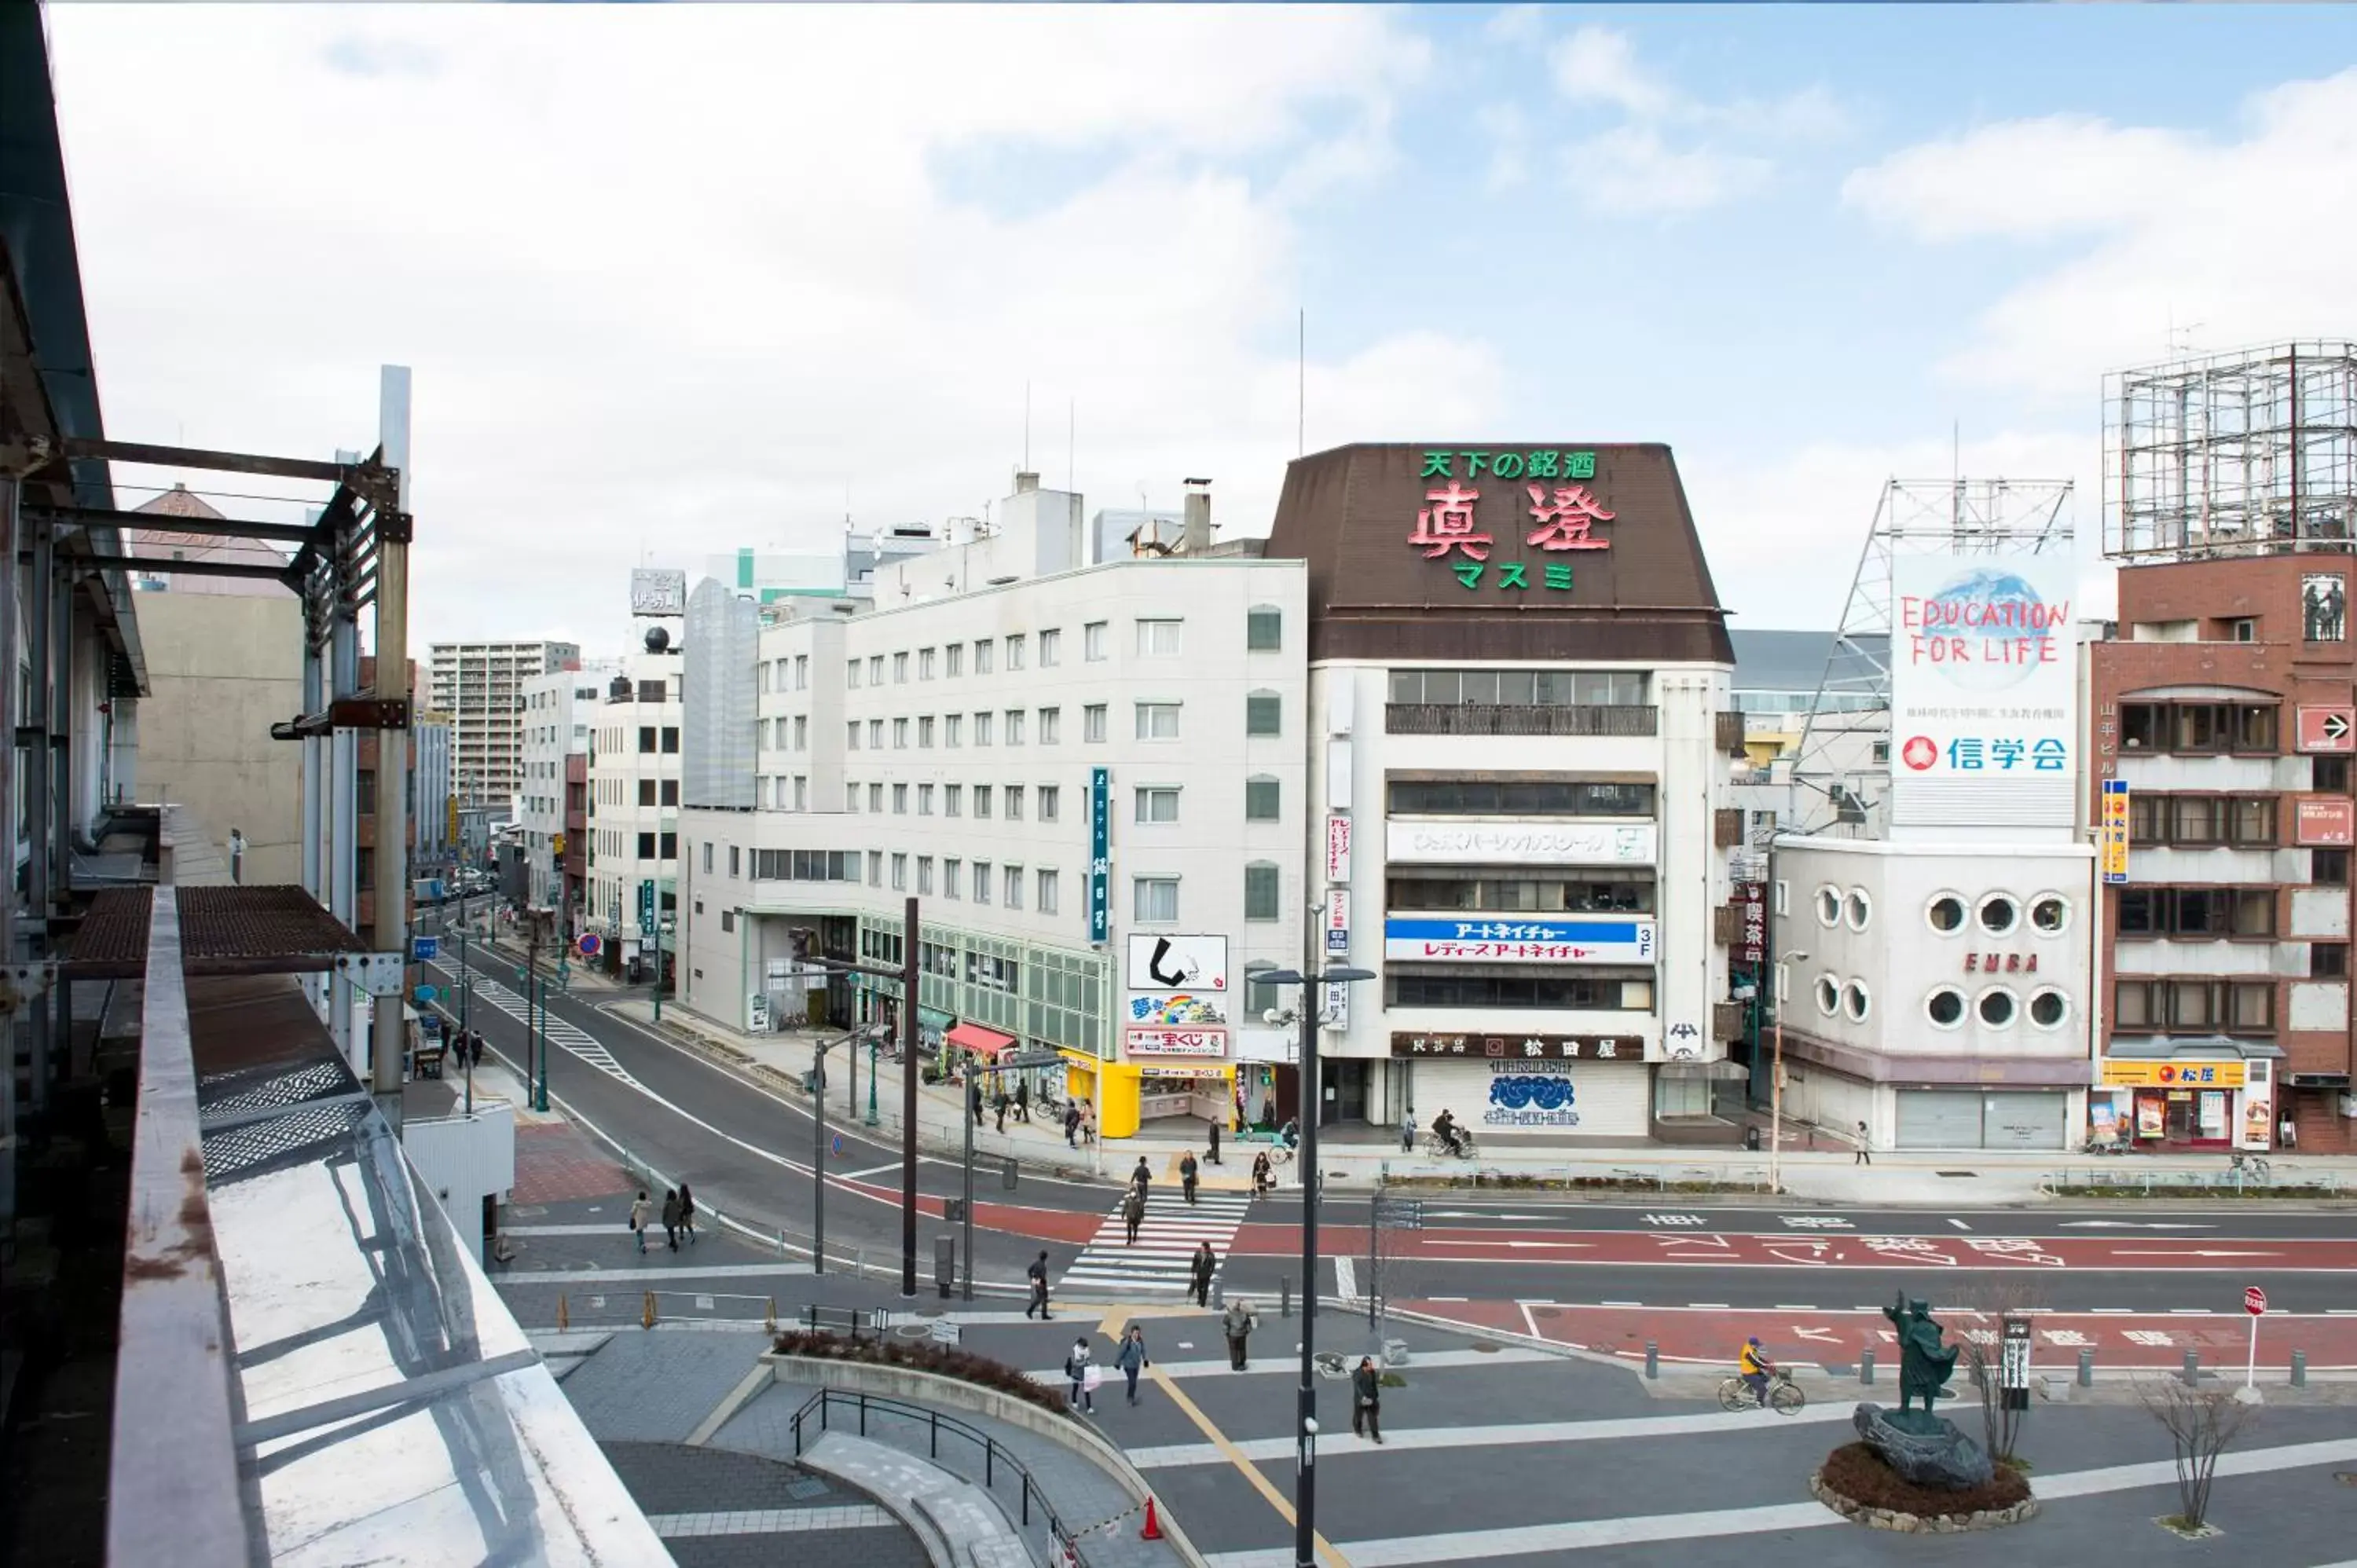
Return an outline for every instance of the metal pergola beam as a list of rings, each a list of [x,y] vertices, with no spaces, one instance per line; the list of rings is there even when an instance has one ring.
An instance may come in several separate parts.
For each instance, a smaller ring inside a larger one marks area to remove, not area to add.
[[[251,563],[110,555],[93,555],[75,558],[77,564],[97,569],[148,573],[162,575],[208,575],[264,580],[285,583],[289,575],[288,567]]]
[[[68,437],[62,442],[63,455],[70,459],[89,459],[322,481],[345,484],[359,466],[81,437]]]
[[[135,529],[141,531],[275,541],[298,543],[309,542],[317,532],[318,524],[278,524],[232,519],[197,519],[169,514],[96,508],[24,508],[27,516],[44,516],[55,522],[94,528]]]

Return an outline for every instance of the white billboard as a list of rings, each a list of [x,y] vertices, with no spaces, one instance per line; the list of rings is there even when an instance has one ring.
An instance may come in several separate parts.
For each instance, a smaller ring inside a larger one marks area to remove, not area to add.
[[[675,618],[685,615],[688,601],[687,575],[683,570],[668,569],[633,568],[630,575],[630,596],[632,615]]]
[[[1569,822],[1507,822],[1448,824],[1386,822],[1386,855],[1394,864],[1506,864],[1537,865],[1609,865],[1653,864],[1657,856],[1657,829],[1651,821],[1624,823]]]
[[[1911,790],[1950,822],[2071,822],[2081,741],[2076,722],[2076,568],[2064,557],[1900,557],[1893,562],[1892,703],[1891,770],[1901,794]],[[1901,802],[1900,820],[1922,820],[1928,813]]]
[[[1126,940],[1126,989],[1135,992],[1226,992],[1228,972],[1228,940],[1226,935],[1131,933]]]

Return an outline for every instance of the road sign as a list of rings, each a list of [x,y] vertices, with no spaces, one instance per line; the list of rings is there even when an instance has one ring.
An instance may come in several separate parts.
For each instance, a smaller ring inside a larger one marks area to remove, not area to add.
[[[2000,1370],[2004,1409],[2025,1412],[2029,1407],[2031,1353],[2031,1321],[2026,1317],[2008,1316],[2002,1320]]]
[[[438,958],[439,937],[419,936],[413,939],[413,957],[415,961],[428,961]]]
[[[2344,754],[2357,752],[2357,706],[2300,706],[2297,711],[2297,750],[2309,754]]]
[[[579,938],[578,944],[579,950],[585,957],[595,957],[599,951],[602,944],[599,937],[595,932],[587,932]]]
[[[2244,1304],[2245,1311],[2255,1316],[2264,1315],[2267,1309],[2267,1298],[2263,1287],[2254,1285],[2246,1287],[2244,1296]]]

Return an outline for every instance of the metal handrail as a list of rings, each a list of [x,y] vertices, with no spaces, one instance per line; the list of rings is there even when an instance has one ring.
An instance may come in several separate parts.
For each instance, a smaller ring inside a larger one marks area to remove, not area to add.
[[[981,1445],[985,1455],[985,1490],[995,1490],[996,1467],[1002,1464],[1012,1469],[1021,1480],[1018,1513],[1023,1528],[1030,1527],[1032,1500],[1036,1497],[1054,1541],[1069,1554],[1069,1562],[1084,1566],[1088,1559],[1080,1549],[1077,1536],[1066,1528],[1044,1492],[1016,1455],[984,1431],[931,1407],[855,1391],[821,1389],[793,1414],[791,1425],[795,1457],[802,1454],[804,1422],[815,1410],[821,1433],[830,1430],[827,1414],[834,1402],[854,1404],[859,1415],[859,1436],[866,1437],[866,1415],[871,1407],[887,1413],[925,1421],[929,1427],[929,1457],[938,1462],[940,1437],[943,1429]]]

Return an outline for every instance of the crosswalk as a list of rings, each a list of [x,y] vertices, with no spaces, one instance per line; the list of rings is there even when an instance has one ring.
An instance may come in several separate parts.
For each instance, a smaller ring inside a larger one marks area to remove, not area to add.
[[[1187,1205],[1177,1192],[1164,1188],[1154,1193],[1135,1245],[1127,1242],[1125,1221],[1117,1204],[1084,1250],[1061,1276],[1061,1287],[1067,1294],[1178,1299],[1191,1288],[1191,1260],[1199,1244],[1207,1240],[1222,1265],[1252,1201],[1248,1193],[1201,1193],[1194,1206]]]
[[[543,1034],[552,1045],[620,1082],[637,1088],[638,1082],[601,1043],[578,1027],[544,1008],[538,1010]],[[529,1027],[532,1011],[523,996],[494,979],[479,967],[472,967],[472,996],[477,1003],[488,1004]],[[457,964],[447,968],[455,985],[461,983]]]

